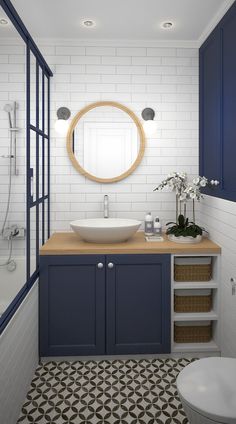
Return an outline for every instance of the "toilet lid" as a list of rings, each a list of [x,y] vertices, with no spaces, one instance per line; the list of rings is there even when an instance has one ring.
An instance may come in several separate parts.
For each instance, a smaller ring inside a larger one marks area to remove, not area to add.
[[[206,417],[219,423],[236,424],[236,359],[230,358],[211,357],[198,360],[185,367],[180,373],[177,379],[177,388],[182,398],[189,406],[191,408]]]

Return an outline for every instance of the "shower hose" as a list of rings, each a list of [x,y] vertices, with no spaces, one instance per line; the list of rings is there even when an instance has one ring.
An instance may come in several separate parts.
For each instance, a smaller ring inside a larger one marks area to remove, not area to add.
[[[12,159],[13,155],[12,148],[12,132],[10,132],[10,145],[9,164],[9,177],[8,192],[7,203],[4,220],[3,223],[1,230],[1,235],[3,238],[9,212],[11,195],[12,181]],[[5,262],[0,263],[0,267],[3,267],[8,265],[12,263],[13,262],[12,257],[12,247],[13,235],[14,234],[10,233],[9,238],[9,242],[10,246],[9,247],[9,253],[8,257]]]

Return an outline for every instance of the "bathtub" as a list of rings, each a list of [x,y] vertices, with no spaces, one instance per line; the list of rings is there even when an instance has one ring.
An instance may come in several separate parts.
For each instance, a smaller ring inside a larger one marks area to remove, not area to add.
[[[16,264],[15,270],[9,271],[6,266],[0,268],[0,317],[6,309],[14,299],[20,290],[26,282],[26,261],[25,257],[13,257]],[[0,262],[2,263],[7,258],[1,257]]]

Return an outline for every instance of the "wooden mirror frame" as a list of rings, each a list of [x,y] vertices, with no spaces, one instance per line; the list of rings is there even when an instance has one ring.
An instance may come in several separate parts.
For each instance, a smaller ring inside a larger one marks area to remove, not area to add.
[[[146,140],[145,139],[145,134],[142,126],[138,118],[130,109],[123,105],[119,103],[111,101],[102,101],[93,103],[85,107],[78,112],[73,119],[70,125],[67,135],[67,140],[66,145],[68,154],[71,161],[75,169],[83,175],[91,180],[101,183],[111,183],[119,181],[125,178],[131,174],[137,167],[140,163],[143,157],[144,153]],[[135,124],[137,128],[140,139],[140,145],[138,155],[135,161],[129,169],[123,173],[116,177],[110,178],[100,178],[93,175],[89,173],[80,165],[75,156],[73,150],[73,132],[79,120],[88,112],[93,109],[102,106],[110,106],[115,107],[127,113],[131,118]]]

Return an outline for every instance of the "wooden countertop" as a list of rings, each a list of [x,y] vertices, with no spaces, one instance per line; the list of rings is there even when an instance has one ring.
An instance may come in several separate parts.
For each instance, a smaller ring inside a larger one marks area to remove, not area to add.
[[[165,240],[162,242],[146,242],[143,232],[139,231],[133,237],[126,242],[110,244],[98,244],[85,242],[72,232],[60,232],[53,234],[40,250],[40,255],[65,255],[88,254],[142,254],[146,253],[161,254],[213,254],[211,253],[219,254],[221,251],[221,247],[205,237],[199,244],[182,244],[169,241],[164,235]]]

